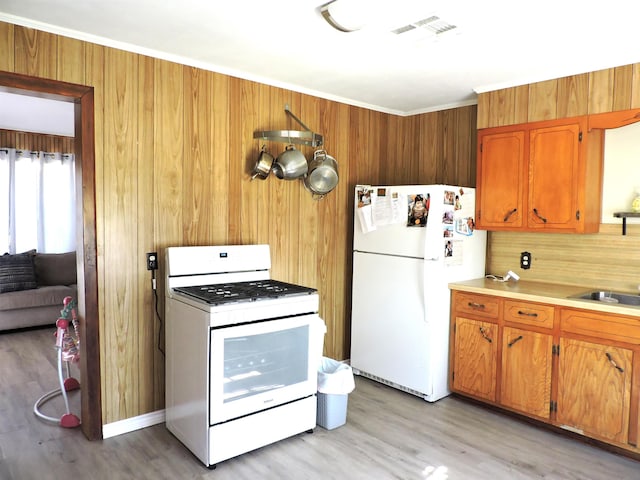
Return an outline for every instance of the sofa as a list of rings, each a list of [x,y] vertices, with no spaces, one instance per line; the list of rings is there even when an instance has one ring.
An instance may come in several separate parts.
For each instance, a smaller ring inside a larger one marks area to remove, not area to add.
[[[29,327],[49,325],[54,326],[63,308],[63,299],[68,296],[77,299],[76,258],[76,252],[55,254],[30,251],[24,253],[11,255],[7,254],[0,256],[0,331]]]

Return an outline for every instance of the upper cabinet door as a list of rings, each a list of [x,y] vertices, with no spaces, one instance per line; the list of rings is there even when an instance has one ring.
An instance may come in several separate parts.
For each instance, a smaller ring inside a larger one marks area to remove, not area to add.
[[[525,130],[501,131],[505,129],[489,129],[480,132],[478,146],[478,161],[476,217],[477,228],[489,230],[518,229],[522,227],[524,218],[523,201],[525,174]]]
[[[529,189],[527,215],[527,223],[530,228],[551,229],[565,229],[574,230],[578,225],[582,213],[578,204],[580,191],[580,147],[582,139],[581,125],[577,123],[532,129],[529,138]]]

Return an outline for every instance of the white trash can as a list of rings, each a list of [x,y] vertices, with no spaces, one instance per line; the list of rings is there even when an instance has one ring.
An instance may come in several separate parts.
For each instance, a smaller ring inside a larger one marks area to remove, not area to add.
[[[321,363],[318,372],[317,417],[317,424],[328,430],[336,428],[346,423],[348,400],[348,394],[355,389],[355,385],[352,368],[347,364],[326,357],[322,357]]]

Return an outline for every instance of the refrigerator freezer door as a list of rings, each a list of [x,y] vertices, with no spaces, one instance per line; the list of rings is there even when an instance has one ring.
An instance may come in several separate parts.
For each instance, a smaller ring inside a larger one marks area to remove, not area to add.
[[[431,263],[418,259],[354,252],[354,265],[352,306],[351,365],[356,370],[406,389],[429,396],[432,389],[431,369],[429,359],[430,343],[429,326],[425,319],[424,294],[424,268]]]
[[[362,186],[357,185],[354,216],[354,240],[353,247],[355,251],[369,252],[417,258],[425,258],[425,227],[407,227],[409,195],[421,194],[426,198],[428,194],[433,194],[434,186],[372,186],[372,213],[384,202],[378,194],[381,190],[385,192],[385,199],[396,195],[402,214],[397,222],[379,227],[369,232],[364,232],[358,220],[358,209],[357,192]],[[428,214],[438,216],[437,208],[431,207]]]

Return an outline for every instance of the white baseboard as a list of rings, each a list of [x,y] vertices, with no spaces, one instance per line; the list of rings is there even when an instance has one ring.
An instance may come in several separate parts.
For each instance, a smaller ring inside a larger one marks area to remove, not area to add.
[[[102,429],[103,439],[105,439],[155,425],[165,422],[165,410],[163,409],[123,420],[103,425]]]

